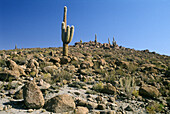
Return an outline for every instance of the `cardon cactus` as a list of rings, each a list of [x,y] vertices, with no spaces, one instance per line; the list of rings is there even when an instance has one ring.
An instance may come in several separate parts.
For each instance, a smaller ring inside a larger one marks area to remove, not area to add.
[[[95,44],[97,44],[97,35],[95,33]]]
[[[71,29],[69,25],[66,26],[67,22],[67,16],[66,18],[67,14],[67,8],[65,5],[64,10],[64,18],[62,24],[62,34],[63,48],[63,56],[68,56],[68,45],[72,40],[74,32],[74,26],[71,26]]]

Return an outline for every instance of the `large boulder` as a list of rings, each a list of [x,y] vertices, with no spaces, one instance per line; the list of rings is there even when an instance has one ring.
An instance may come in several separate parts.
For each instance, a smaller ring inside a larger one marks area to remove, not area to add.
[[[141,86],[139,89],[139,94],[144,97],[151,98],[155,98],[159,96],[159,92],[157,88],[153,86],[148,86],[144,85],[146,86]]]
[[[23,92],[24,102],[27,108],[37,109],[43,107],[45,102],[43,96],[42,92],[40,90],[36,84],[35,81],[30,81],[32,82],[29,82],[26,84],[25,85],[23,88]]]
[[[67,94],[62,94],[64,95],[59,95],[54,97],[50,99],[46,102],[44,108],[45,106],[45,109],[51,112],[58,113],[73,111],[75,108],[75,104],[73,98]]]

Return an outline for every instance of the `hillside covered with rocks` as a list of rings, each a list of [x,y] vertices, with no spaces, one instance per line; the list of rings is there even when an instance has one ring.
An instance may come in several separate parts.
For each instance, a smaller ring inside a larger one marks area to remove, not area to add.
[[[170,57],[165,55],[161,55],[154,52],[149,52],[149,50],[138,51],[133,49],[126,48],[118,45],[114,46],[108,43],[101,44],[101,43],[94,41],[88,42],[76,42],[74,46],[69,46],[68,56],[63,56],[63,50],[61,47],[57,48],[32,48],[8,50],[0,50],[0,113],[47,113],[52,112],[56,113],[67,112],[80,114],[87,113],[101,113],[120,114],[125,113],[129,114],[134,113],[170,113],[169,109],[170,105]]]

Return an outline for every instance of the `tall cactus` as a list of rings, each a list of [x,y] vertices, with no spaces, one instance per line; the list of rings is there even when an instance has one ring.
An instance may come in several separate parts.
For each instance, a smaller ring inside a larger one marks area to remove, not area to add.
[[[65,5],[64,10],[64,15],[62,25],[62,34],[63,48],[63,56],[68,56],[68,45],[72,40],[74,32],[74,27],[72,24],[71,29],[69,25],[67,25],[67,8]]]

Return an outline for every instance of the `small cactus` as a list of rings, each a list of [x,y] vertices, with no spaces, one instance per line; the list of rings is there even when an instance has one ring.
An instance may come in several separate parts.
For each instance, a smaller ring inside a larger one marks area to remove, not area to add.
[[[95,44],[97,44],[97,35],[95,33]]]
[[[112,44],[114,48],[116,45],[117,45],[115,40],[113,36],[113,39]]]
[[[68,56],[68,45],[72,40],[74,33],[74,27],[72,24],[71,29],[69,25],[65,25],[67,24],[67,8],[65,5],[64,10],[64,18],[62,24],[62,34],[63,48],[63,56]]]
[[[110,46],[110,38],[108,38],[108,42]]]
[[[17,45],[15,43],[15,49],[17,49]]]

